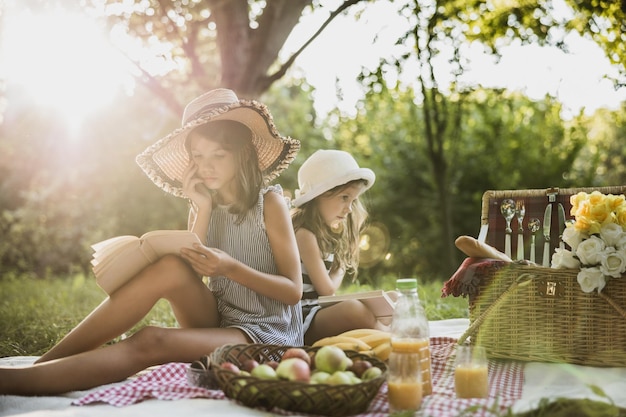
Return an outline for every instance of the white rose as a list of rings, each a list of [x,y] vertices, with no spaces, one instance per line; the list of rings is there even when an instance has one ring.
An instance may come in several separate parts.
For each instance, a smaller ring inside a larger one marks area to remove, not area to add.
[[[578,246],[576,250],[576,255],[579,259],[582,265],[598,265],[601,261],[601,253],[605,248],[606,246],[603,240],[602,240],[596,236],[591,236],[591,237],[581,242]]]
[[[620,278],[626,270],[626,253],[622,251],[617,251],[612,247],[606,249],[602,254],[600,269],[604,275],[609,276],[616,278]]]
[[[552,260],[551,267],[554,268],[577,269],[581,267],[580,261],[574,257],[574,253],[566,249],[556,248]]]
[[[580,285],[583,292],[588,293],[592,292],[596,287],[599,293],[604,287],[606,283],[605,278],[601,271],[599,267],[582,268],[577,276],[577,280]]]
[[[589,236],[588,234],[580,231],[575,228],[572,224],[568,224],[564,231],[562,236],[562,240],[571,247],[573,251],[576,251],[577,247],[583,240],[588,238]]]
[[[614,223],[607,223],[601,227],[600,232],[600,238],[605,242],[607,246],[616,246],[621,239],[624,234],[622,227],[618,224]]]
[[[615,245],[615,246],[617,250],[626,251],[626,233],[623,233],[620,238],[618,242]]]

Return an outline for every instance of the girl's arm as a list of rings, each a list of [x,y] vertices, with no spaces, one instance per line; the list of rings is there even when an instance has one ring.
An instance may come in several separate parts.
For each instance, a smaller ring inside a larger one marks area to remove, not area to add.
[[[296,233],[296,239],[301,258],[316,291],[320,295],[333,295],[340,286],[344,276],[345,271],[341,269],[332,269],[329,274],[323,261],[321,251],[317,242],[316,236],[308,229],[300,228]]]
[[[265,223],[270,245],[276,262],[278,275],[263,273],[248,266],[236,260],[226,253],[220,250],[198,245],[191,249],[182,248],[181,253],[197,272],[204,276],[222,275],[251,289],[263,295],[293,306],[300,301],[302,294],[302,277],[296,241],[287,206],[283,197],[273,192],[267,192],[264,198]]]

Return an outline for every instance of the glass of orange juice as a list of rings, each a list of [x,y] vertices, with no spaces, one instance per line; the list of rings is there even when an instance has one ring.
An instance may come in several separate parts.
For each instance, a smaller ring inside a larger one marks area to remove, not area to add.
[[[489,390],[488,383],[488,366],[485,348],[480,346],[457,345],[456,350],[455,375],[455,389],[457,398],[487,398]]]
[[[388,359],[388,373],[387,377],[388,387],[388,400],[390,412],[415,411],[419,410],[422,402],[423,392],[420,364],[421,358],[419,352],[405,351],[396,351],[392,350]]]

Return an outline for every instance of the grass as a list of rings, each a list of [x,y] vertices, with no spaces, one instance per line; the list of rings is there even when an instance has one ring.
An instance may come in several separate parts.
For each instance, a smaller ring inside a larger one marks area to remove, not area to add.
[[[40,355],[47,351],[98,305],[105,299],[105,293],[96,284],[93,278],[78,275],[70,279],[41,280],[26,278],[0,279],[0,357],[23,355]],[[160,301],[143,321],[136,326],[133,330],[147,324],[166,326],[172,326],[176,324],[166,301]]]
[[[94,278],[78,275],[72,278],[49,280],[37,280],[29,278],[5,278],[0,281],[0,357],[26,355],[39,356],[48,350],[101,302],[105,299],[105,294],[96,284]],[[444,299],[440,298],[441,283],[435,282],[421,285],[420,295],[430,321],[468,316],[466,299],[450,297]],[[136,326],[131,332],[144,325],[175,326],[176,322],[166,301],[160,301],[143,321]],[[358,288],[348,288],[347,291],[356,291]],[[357,290],[367,290],[362,287]]]

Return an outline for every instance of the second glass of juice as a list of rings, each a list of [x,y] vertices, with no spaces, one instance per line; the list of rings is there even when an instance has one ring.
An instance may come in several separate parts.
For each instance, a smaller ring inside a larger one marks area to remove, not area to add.
[[[488,383],[488,366],[485,348],[480,346],[457,345],[456,350],[455,375],[455,389],[457,398],[484,398],[488,397],[489,390]]]

